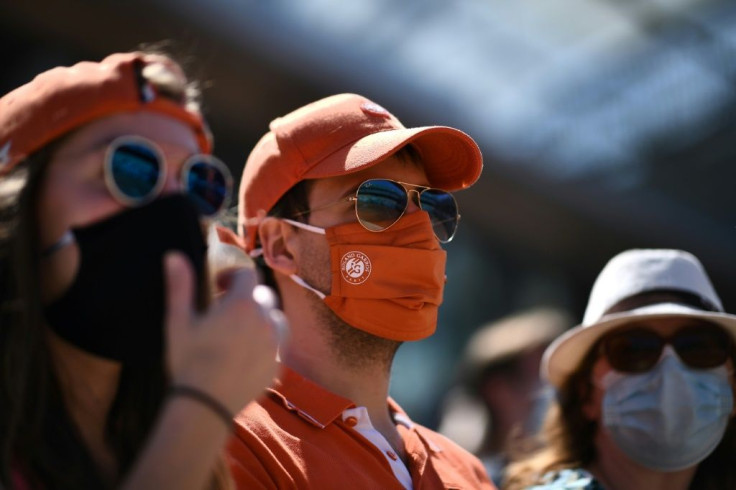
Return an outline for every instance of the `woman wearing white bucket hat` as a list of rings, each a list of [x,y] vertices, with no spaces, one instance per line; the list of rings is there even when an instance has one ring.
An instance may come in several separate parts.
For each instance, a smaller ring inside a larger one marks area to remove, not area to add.
[[[614,257],[604,268],[593,287],[583,323],[557,338],[545,352],[541,373],[557,390],[557,401],[550,407],[538,448],[510,466],[505,488],[562,489],[736,489],[736,465],[732,464],[736,448],[734,353],[736,338],[736,316],[725,313],[720,300],[698,258],[680,250],[629,250]]]

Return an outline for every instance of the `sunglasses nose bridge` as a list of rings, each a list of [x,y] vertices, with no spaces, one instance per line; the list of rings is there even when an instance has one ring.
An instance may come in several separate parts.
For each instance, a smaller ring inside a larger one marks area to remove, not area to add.
[[[407,196],[407,204],[405,212],[409,212],[410,213],[415,211],[421,209],[420,198],[420,192],[416,189],[405,189]]]
[[[660,352],[660,356],[657,360],[657,363],[663,362],[666,358],[673,358],[681,362],[685,362],[681,358],[672,344],[668,340],[663,346]]]
[[[179,193],[184,192],[185,186],[182,176],[180,176],[171,171],[167,171],[166,165],[162,165],[163,179],[164,183],[161,190],[161,194],[168,194]]]

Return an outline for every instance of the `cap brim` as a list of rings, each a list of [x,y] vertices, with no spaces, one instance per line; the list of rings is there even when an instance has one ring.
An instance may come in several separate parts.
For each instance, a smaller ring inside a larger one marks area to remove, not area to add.
[[[577,369],[580,363],[598,339],[608,332],[620,326],[642,320],[652,320],[662,318],[683,317],[700,319],[720,325],[729,332],[732,337],[736,342],[736,316],[725,313],[709,312],[673,303],[660,303],[620,313],[603,316],[600,322],[590,325],[579,325],[569,330],[555,340],[546,350],[543,357],[541,367],[541,375],[549,381],[555,387],[560,388],[565,379]]]
[[[441,126],[432,126],[417,128],[389,130],[371,134],[338,150],[314,166],[303,175],[303,179],[327,178],[357,172],[379,163],[405,145],[411,143],[416,146],[421,155],[421,162],[426,172],[431,186],[450,191],[460,190],[469,187],[479,178],[482,170],[482,156],[479,148],[472,138],[463,132],[453,128]]]

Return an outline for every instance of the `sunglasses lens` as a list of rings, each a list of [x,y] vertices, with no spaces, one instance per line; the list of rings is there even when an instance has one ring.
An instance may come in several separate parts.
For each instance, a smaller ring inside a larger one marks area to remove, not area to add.
[[[404,188],[399,183],[381,179],[372,179],[362,183],[357,192],[356,212],[359,222],[367,229],[373,231],[380,231],[384,230],[393,224],[401,217],[407,206],[408,197]]]
[[[217,164],[200,156],[190,163],[184,178],[188,195],[192,198],[202,214],[206,216],[211,216],[216,214],[227,206],[231,191],[232,183],[228,168],[223,164]]]
[[[615,370],[627,373],[642,373],[652,368],[657,362],[661,354],[664,342],[658,335],[651,331],[643,329],[632,329],[613,333],[603,339],[603,348],[609,363]]]
[[[731,344],[729,335],[721,328],[714,325],[704,325],[702,326],[685,328],[677,332],[672,341],[675,350],[684,363],[693,368],[702,369],[714,368],[725,363],[731,351]]]
[[[453,237],[457,227],[458,219],[458,211],[456,202],[454,198],[450,193],[437,189],[426,189],[420,195],[420,201],[421,209],[425,211],[429,214],[433,227],[434,233],[441,242],[445,243],[450,241]]]
[[[114,188],[115,194],[126,202],[134,204],[145,201],[155,195],[161,179],[161,162],[158,154],[154,149],[142,142],[122,142],[112,150],[109,157],[108,170],[110,179],[108,181]]]

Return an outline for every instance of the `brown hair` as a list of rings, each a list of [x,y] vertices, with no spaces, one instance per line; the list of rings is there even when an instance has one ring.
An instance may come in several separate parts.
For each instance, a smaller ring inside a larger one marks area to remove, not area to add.
[[[74,489],[85,488],[106,488],[105,484],[93,459],[68,413],[44,334],[43,306],[40,297],[39,250],[37,207],[41,185],[55,151],[64,140],[63,136],[29,157],[0,180],[0,486],[14,487],[14,478],[20,475],[30,488]],[[106,438],[117,460],[120,478],[129,471],[146,440],[163,403],[168,383],[163,360],[158,360],[146,365],[123,367],[116,395],[106,421]],[[144,69],[140,75],[167,96],[189,107],[197,107],[198,91],[190,89],[185,78],[167,70],[146,73]],[[212,473],[211,488],[227,488],[230,484],[225,465],[222,459]]]

